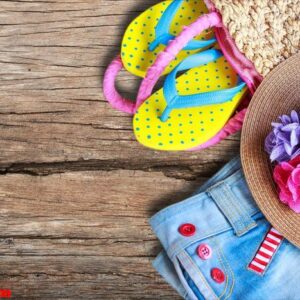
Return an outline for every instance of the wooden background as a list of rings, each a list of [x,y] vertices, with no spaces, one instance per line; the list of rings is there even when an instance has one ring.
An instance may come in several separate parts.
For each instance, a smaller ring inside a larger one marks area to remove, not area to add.
[[[162,208],[183,199],[239,151],[239,137],[235,136],[210,149],[195,153],[167,153],[150,151],[137,143],[132,132],[131,117],[110,108],[102,94],[102,79],[105,68],[113,57],[118,53],[122,35],[129,22],[142,11],[157,1],[116,0],[25,0],[0,1],[0,240],[0,289],[11,289],[14,299],[179,299],[175,292],[159,277],[151,266],[151,262],[161,248],[148,224],[149,217]],[[118,84],[120,88],[133,97],[139,83],[134,77],[123,72],[119,78]]]

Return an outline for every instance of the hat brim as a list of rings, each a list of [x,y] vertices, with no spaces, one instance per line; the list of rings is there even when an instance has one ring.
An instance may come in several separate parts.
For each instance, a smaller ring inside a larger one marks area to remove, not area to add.
[[[289,207],[280,202],[277,189],[273,180],[272,169],[268,155],[264,149],[265,139],[271,130],[271,122],[277,121],[279,116],[283,114],[290,114],[292,110],[300,111],[300,53],[294,55],[274,69],[263,81],[255,93],[250,103],[242,131],[241,148],[241,156],[244,173],[251,192],[260,209],[267,219],[285,238],[298,247],[300,247],[300,215],[291,210]]]

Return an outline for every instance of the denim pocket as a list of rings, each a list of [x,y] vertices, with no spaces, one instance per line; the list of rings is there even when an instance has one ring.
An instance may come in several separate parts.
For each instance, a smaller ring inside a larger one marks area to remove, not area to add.
[[[179,259],[177,256],[175,264],[175,268],[179,278],[180,278],[181,282],[185,288],[188,293],[189,297],[189,299],[196,300],[196,299],[201,300],[206,300],[207,298],[202,294],[201,290],[204,290],[201,288],[200,290],[199,285],[199,279],[191,277],[191,270],[190,263],[188,257],[185,264],[183,259]]]
[[[229,263],[223,253],[217,242],[217,238],[211,237],[192,244],[177,254],[174,264],[177,272],[183,284],[189,292],[192,299],[214,299],[212,300],[221,299],[228,299],[233,291],[234,280],[234,276]],[[212,251],[211,255],[207,258],[199,252],[206,245]],[[223,280],[216,280],[213,275],[215,270],[219,270],[224,277]]]

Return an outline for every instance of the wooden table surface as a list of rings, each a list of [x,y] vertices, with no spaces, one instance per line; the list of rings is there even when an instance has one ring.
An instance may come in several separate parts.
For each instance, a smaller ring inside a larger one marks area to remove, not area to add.
[[[105,101],[102,92],[102,79],[105,68],[113,57],[118,54],[122,35],[129,22],[142,11],[157,1],[113,0],[39,0],[13,1],[0,1],[0,148],[0,289],[11,289],[14,299],[179,299],[175,292],[164,282],[151,266],[151,262],[162,248],[148,225],[148,218],[164,207],[183,199],[239,151],[239,136],[235,136],[210,149],[195,153],[176,153],[158,152],[147,149],[137,143],[132,132],[131,117],[112,109]],[[118,86],[133,98],[139,81],[123,71],[118,80]]]

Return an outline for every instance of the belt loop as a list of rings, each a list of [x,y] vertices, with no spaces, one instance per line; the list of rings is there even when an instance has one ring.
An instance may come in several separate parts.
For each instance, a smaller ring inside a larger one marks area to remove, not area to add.
[[[241,236],[246,233],[253,228],[257,226],[256,222],[253,220],[249,214],[241,204],[240,200],[234,194],[230,188],[224,181],[212,187],[207,190],[207,193],[212,197],[216,204],[223,213],[229,222],[232,226],[237,236]]]

